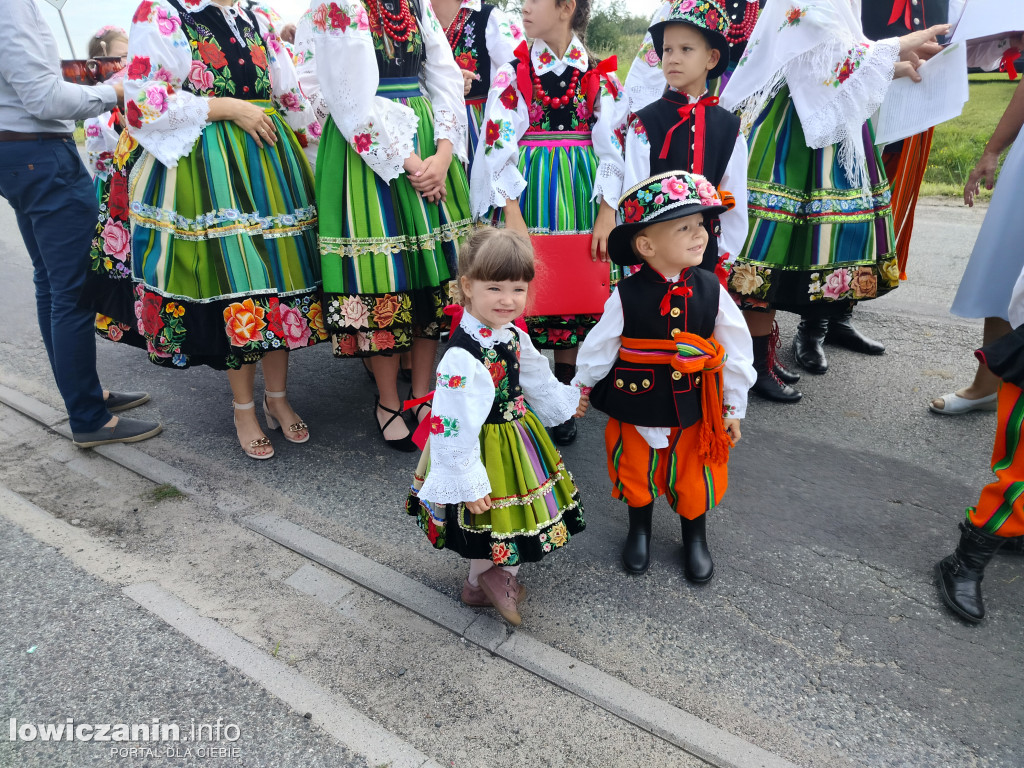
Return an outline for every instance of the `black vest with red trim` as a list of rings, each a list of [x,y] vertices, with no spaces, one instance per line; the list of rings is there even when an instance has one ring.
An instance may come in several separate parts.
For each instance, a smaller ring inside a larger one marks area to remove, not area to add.
[[[652,427],[690,427],[702,418],[701,398],[702,374],[686,374],[676,371],[669,364],[647,364],[626,362],[620,356],[607,376],[595,385],[590,397],[592,405],[612,418],[634,425]],[[687,332],[709,339],[713,334],[719,306],[720,284],[714,275],[700,269],[685,269],[677,284],[689,287],[693,291],[691,296],[671,296],[669,313],[660,314],[661,301],[673,285],[646,264],[636,273],[620,281],[617,290],[622,304],[624,321],[622,336],[628,338],[671,340],[676,332]]]
[[[696,122],[695,110],[691,112],[687,122],[675,128],[667,158],[660,157],[665,140],[670,130],[680,122],[679,109],[688,104],[686,95],[667,89],[661,98],[636,113],[645,128],[650,145],[650,172],[652,176],[681,170],[700,173],[719,189],[735,146],[740,127],[739,117],[716,105],[704,107],[705,128],[703,157],[699,169],[695,169],[694,129]],[[715,218],[708,221],[709,238],[701,268],[713,272],[718,262],[718,237],[721,231],[720,219]]]
[[[482,3],[480,11],[469,11],[462,27],[451,32],[458,31],[458,37],[453,41],[449,37],[449,42],[452,46],[453,54],[460,69],[468,70],[480,75],[480,79],[472,83],[469,93],[465,97],[466,102],[473,101],[486,100],[490,84],[491,72],[491,58],[486,42],[486,32],[490,16],[494,9],[493,5]],[[462,21],[457,15],[455,25]]]
[[[914,31],[922,30],[934,25],[949,22],[949,0],[863,0],[861,14],[864,33],[868,39],[877,41],[883,39],[902,36]],[[893,24],[888,23],[895,11],[901,11]]]

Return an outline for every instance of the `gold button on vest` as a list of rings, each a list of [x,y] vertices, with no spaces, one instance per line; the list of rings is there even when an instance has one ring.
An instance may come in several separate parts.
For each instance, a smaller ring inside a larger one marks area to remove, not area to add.
[[[672,376],[673,380],[678,381],[681,379],[683,374],[679,371],[673,371]]]
[[[671,309],[670,314],[673,317],[679,317],[681,313],[680,309],[676,307],[675,307]]]

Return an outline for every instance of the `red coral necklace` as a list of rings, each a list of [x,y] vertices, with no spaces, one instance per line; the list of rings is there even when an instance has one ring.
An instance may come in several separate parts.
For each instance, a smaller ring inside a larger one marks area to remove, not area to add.
[[[399,9],[397,14],[389,11],[380,0],[373,0],[366,5],[371,26],[375,28],[382,27],[386,35],[396,42],[408,42],[417,30],[417,24],[412,14],[407,0],[399,0]]]
[[[730,47],[747,41],[749,38],[755,26],[760,13],[760,6],[758,0],[748,0],[744,13],[743,20],[737,24],[731,24],[725,35]]]
[[[455,49],[462,34],[471,12],[468,8],[460,8],[456,15],[445,31],[447,39],[451,48]]]
[[[576,94],[580,75],[579,70],[574,68],[570,81],[564,94],[559,97],[553,97],[544,90],[539,76],[531,65],[531,69],[535,98],[538,98],[546,106],[556,109],[568,104],[572,101]]]

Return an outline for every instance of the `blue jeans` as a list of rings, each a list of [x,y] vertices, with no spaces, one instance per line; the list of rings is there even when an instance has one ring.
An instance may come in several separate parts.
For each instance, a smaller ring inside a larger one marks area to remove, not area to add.
[[[73,141],[69,139],[0,142],[0,193],[14,209],[25,246],[33,263],[38,322],[54,376],[68,413],[72,431],[78,433],[99,430],[111,417],[104,404],[102,389],[96,369],[94,312],[79,308],[78,303],[89,268],[90,243],[97,223],[98,211],[93,184]]]

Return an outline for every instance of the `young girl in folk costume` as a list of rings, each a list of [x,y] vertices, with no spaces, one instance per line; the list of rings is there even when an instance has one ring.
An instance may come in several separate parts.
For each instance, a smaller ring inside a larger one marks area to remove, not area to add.
[[[428,438],[407,505],[436,549],[451,549],[470,561],[470,570],[462,591],[462,602],[475,606],[493,605],[512,625],[520,624],[519,606],[526,594],[516,578],[521,563],[540,561],[546,554],[562,547],[586,525],[578,491],[544,428],[584,414],[585,405],[578,390],[555,380],[546,359],[533,347],[529,335],[512,323],[524,312],[528,287],[535,270],[530,241],[517,233],[487,228],[476,233],[459,256],[461,302],[465,310],[438,368]]]
[[[513,59],[515,49],[525,39],[518,25],[510,21],[503,11],[480,0],[431,0],[431,4],[445,30],[446,37],[464,77],[465,100],[469,132],[468,141],[469,168],[471,169],[482,126],[483,114],[490,84],[500,67]]]
[[[525,235],[592,234],[590,256],[607,261],[607,238],[614,225],[615,210],[622,187],[623,170],[621,126],[626,122],[627,103],[615,73],[615,58],[599,62],[592,58],[581,40],[590,15],[590,0],[526,0],[522,7],[524,28],[534,45],[521,44],[513,62],[503,65],[494,78],[486,107],[483,146],[474,163],[472,191],[474,215],[483,216],[492,211],[493,220]],[[574,375],[577,347],[600,315],[563,315],[528,317],[531,336],[538,347],[555,350],[555,376],[568,384]],[[576,437],[576,422],[569,420],[554,429],[554,441],[565,446]],[[613,265],[611,277],[614,283],[621,274],[620,268]]]
[[[812,373],[824,373],[827,367],[822,345],[830,317],[835,330],[860,337],[849,320],[854,302],[874,298],[897,287],[899,278],[890,207],[890,191],[868,121],[883,100],[893,76],[911,76],[915,67],[908,61],[918,49],[935,46],[935,35],[949,29],[945,26],[877,42],[867,41],[861,30],[858,0],[768,0],[741,60],[721,98],[721,106],[739,113],[749,134],[748,210],[750,229],[743,252],[733,262],[728,285],[743,308],[755,342],[758,370],[770,372],[774,344],[763,341],[773,333],[775,310],[782,309],[804,315],[793,344],[796,361]]]
[[[307,347],[326,338],[321,316],[312,175],[292,127],[303,129],[311,119],[289,56],[278,55],[269,30],[249,5],[226,0],[148,0],[140,4],[132,23],[125,111],[131,134],[145,150],[132,171],[130,185],[132,270],[135,283],[137,328],[146,338],[152,362],[178,368],[199,364],[227,370],[233,396],[237,434],[243,450],[254,459],[270,458],[274,449],[256,419],[253,399],[255,363],[262,360],[266,389],[263,408],[269,428],[281,427],[288,442],[305,443],[310,434],[285,397],[289,350]]]
[[[323,128],[316,169],[326,321],[337,357],[369,357],[379,393],[373,413],[386,445],[403,451],[417,450],[401,414],[397,380],[400,353],[412,350],[412,395],[418,399],[429,391],[449,281],[456,275],[457,246],[471,228],[467,182],[463,162],[452,162],[453,155],[466,162],[467,133],[463,80],[442,29],[427,0],[343,0],[339,3],[313,4],[312,37],[320,93],[331,114]],[[425,404],[414,412],[422,420],[428,409]]]
[[[85,144],[88,160],[87,164],[97,184],[97,194],[102,200],[103,192],[103,183],[109,179],[114,149],[123,126],[120,110],[115,109],[84,121]],[[123,65],[127,65],[128,35],[122,28],[111,26],[104,26],[89,39],[87,53],[90,60],[100,57],[122,58]]]

